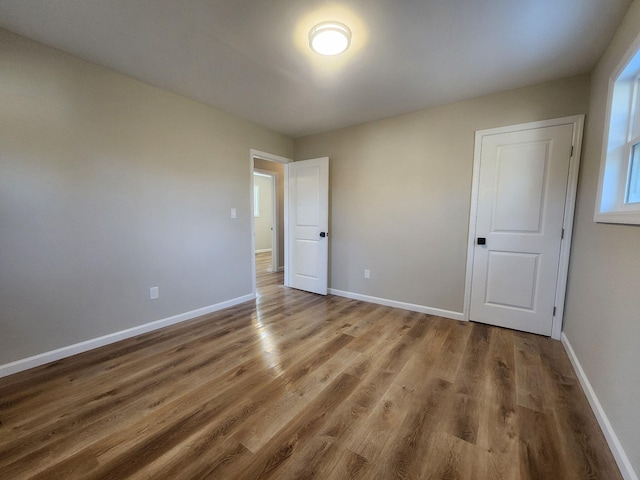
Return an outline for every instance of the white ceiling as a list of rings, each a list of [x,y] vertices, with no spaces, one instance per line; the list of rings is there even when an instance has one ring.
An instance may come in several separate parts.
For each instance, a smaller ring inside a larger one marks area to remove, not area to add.
[[[305,0],[0,0],[0,26],[148,83],[213,106],[294,137],[315,133],[590,71],[609,42],[632,0],[345,0],[337,2]],[[343,21],[353,30],[352,49],[339,57],[319,57],[308,49],[308,32],[316,23],[328,20]]]

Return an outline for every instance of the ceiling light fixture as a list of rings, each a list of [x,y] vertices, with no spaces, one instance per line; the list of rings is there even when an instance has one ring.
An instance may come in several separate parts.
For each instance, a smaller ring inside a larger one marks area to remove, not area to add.
[[[313,27],[309,34],[309,44],[312,50],[321,55],[332,56],[343,53],[349,46],[351,41],[351,30],[345,25],[338,22],[323,22]]]

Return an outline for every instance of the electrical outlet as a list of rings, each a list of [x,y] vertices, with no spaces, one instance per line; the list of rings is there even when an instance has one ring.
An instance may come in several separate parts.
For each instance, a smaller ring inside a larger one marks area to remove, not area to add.
[[[151,300],[158,299],[159,297],[159,287],[155,286],[157,287],[151,287],[150,290],[150,298]]]
[[[370,271],[369,269],[365,269],[364,272],[364,278],[366,279],[370,279]]]
[[[232,219],[236,219],[237,217],[237,209],[235,208],[231,208],[231,217]]]

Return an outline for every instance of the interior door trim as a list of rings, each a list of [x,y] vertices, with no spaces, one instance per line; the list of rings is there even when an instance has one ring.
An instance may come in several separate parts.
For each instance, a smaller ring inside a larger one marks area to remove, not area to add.
[[[250,149],[249,154],[250,192],[249,190],[250,208],[249,223],[250,223],[251,261],[252,297],[255,298],[257,293],[256,276],[255,251],[254,204],[253,198],[254,190],[254,159],[260,159],[278,163],[284,164],[284,187],[285,191],[284,206],[284,219],[285,253],[287,248],[288,227],[287,220],[287,204],[288,174],[288,164],[294,161],[288,158],[254,149]],[[284,261],[286,273],[286,252]],[[277,192],[274,192],[274,196],[277,196]]]
[[[566,200],[565,200],[563,225],[564,235],[561,245],[558,276],[556,288],[555,301],[556,310],[553,319],[551,337],[558,340],[561,338],[569,260],[578,180],[578,176],[585,115],[577,115],[560,118],[475,131],[475,139],[469,227],[463,318],[466,322],[470,320],[471,289],[476,235],[476,222],[477,218],[482,140],[485,136],[571,124],[573,125],[573,134],[572,143],[573,149],[570,161]]]

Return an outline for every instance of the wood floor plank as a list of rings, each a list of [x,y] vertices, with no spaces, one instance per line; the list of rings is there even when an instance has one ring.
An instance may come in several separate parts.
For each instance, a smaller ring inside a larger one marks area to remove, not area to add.
[[[430,449],[424,463],[424,472],[420,478],[428,480],[473,480],[486,477],[481,476],[477,468],[477,456],[482,452],[469,443],[457,437],[444,432],[439,431],[434,434],[433,448]]]
[[[477,445],[490,454],[478,456],[478,469],[481,474],[480,478],[494,479],[520,479],[519,463],[516,382],[515,376],[516,366],[516,359],[514,353],[513,332],[505,329],[492,329],[491,342],[487,366],[487,374],[484,379],[484,392],[478,434]]]
[[[415,393],[405,387],[392,382],[387,391],[373,408],[371,413],[363,422],[360,428],[352,434],[350,438],[345,442],[345,448],[353,452],[373,464],[386,445],[393,433],[399,431],[407,414],[407,410]]]
[[[326,478],[328,471],[337,461],[345,449],[345,445],[371,413],[374,407],[385,393],[412,352],[408,345],[417,342],[425,336],[428,325],[427,321],[415,324],[420,327],[408,329],[406,338],[400,338],[374,357],[361,356],[351,374],[362,380],[348,398],[331,413],[316,438],[303,447],[289,468],[293,473],[292,478]],[[349,457],[356,461],[358,457]]]
[[[377,478],[395,478],[418,479],[422,477],[425,457],[431,441],[441,425],[442,415],[448,400],[448,394],[452,389],[452,384],[435,376],[426,381],[420,390],[412,396],[412,400],[407,407],[407,413],[402,424],[397,431],[392,433],[393,437],[387,443],[380,456],[385,460],[377,463],[376,474]]]
[[[238,440],[251,451],[255,453],[261,448],[294,416],[298,414],[312,402],[316,395],[320,392],[342,372],[345,364],[353,362],[360,354],[345,347],[335,354],[323,365],[314,372],[299,380],[288,385],[287,392],[278,398],[274,405],[259,418],[238,433]]]
[[[516,388],[518,405],[535,411],[542,412],[545,410],[545,392],[543,387],[541,374],[542,370],[540,355],[534,343],[530,338],[516,336],[513,338],[516,358]]]
[[[327,388],[323,390],[311,404],[278,432],[266,446],[255,454],[248,467],[240,473],[240,478],[257,479],[278,478],[289,462],[292,455],[313,438],[323,425],[329,413],[350,395],[360,381],[358,378],[343,373],[338,376]]]
[[[480,406],[484,398],[484,383],[490,351],[490,345],[491,329],[485,325],[474,324],[463,355],[464,360],[454,383],[454,393],[452,399],[452,407],[448,417],[450,421],[446,431],[455,437],[476,445],[480,416]]]
[[[435,373],[438,377],[451,383],[454,383],[462,364],[467,343],[472,331],[472,326],[466,322],[459,322],[441,318],[437,318],[435,326],[435,336],[433,340],[433,345],[428,347],[421,357],[425,359],[424,368],[431,370],[436,369]]]
[[[332,296],[321,296],[283,287],[283,273],[270,273],[270,254],[256,255],[258,299],[232,308],[0,379],[0,477],[13,480],[180,479],[396,479],[522,480],[526,479],[615,480],[622,479],[562,345],[548,338]]]
[[[333,465],[328,465],[327,474],[325,478],[336,480],[352,480],[367,479],[371,478],[372,462],[369,462],[367,459],[348,449],[343,449]]]
[[[569,478],[570,473],[564,464],[564,460],[560,453],[558,434],[556,428],[554,420],[551,415],[519,406],[517,416],[519,428],[520,458],[520,475],[522,479],[532,480],[543,478],[551,478],[562,472],[562,478]]]

